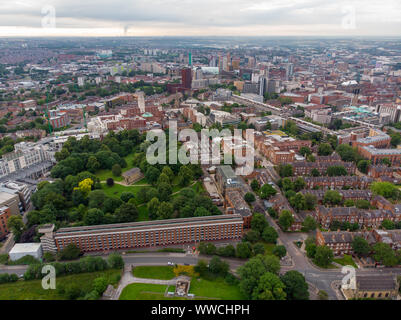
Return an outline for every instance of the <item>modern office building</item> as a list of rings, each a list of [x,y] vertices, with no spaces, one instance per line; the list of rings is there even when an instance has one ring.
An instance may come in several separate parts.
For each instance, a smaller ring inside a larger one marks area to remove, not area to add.
[[[15,151],[5,154],[0,161],[0,178],[5,177],[11,174],[33,166],[38,164],[49,163],[51,162],[51,156],[43,145],[30,142],[21,142],[14,145]],[[31,173],[27,172],[27,176]]]
[[[198,243],[202,241],[210,241],[225,240],[230,241],[241,240],[243,233],[243,220],[241,215],[235,214],[231,215],[219,215],[203,217],[197,217],[178,219],[170,219],[153,221],[139,222],[116,224],[62,228],[54,233],[48,233],[53,236],[54,242],[59,251],[72,242],[79,247],[83,252],[90,252],[158,246],[164,246],[181,244]]]
[[[192,72],[191,68],[185,68],[181,70],[182,86],[186,89],[191,89],[192,77]]]

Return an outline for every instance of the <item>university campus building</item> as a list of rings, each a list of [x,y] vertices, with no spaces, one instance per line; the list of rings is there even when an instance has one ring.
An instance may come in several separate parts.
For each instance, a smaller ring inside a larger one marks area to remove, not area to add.
[[[235,240],[241,240],[243,233],[243,220],[240,214],[231,214],[229,215],[221,215],[202,217],[198,217],[152,221],[89,226],[85,226],[66,228],[62,228],[53,233],[53,228],[46,235],[46,247],[49,247],[49,241],[50,237],[54,243],[53,249],[61,250],[72,242],[84,252],[90,252],[125,249],[131,249],[143,247],[164,246],[191,243],[198,243],[202,241]]]

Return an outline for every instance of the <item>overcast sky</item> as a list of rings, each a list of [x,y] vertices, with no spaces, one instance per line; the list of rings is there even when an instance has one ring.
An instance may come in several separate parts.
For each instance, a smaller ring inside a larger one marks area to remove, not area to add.
[[[401,36],[401,0],[228,0],[0,0],[0,36],[44,36],[55,35],[78,36],[110,36],[114,35],[143,36],[201,36],[216,35],[251,36],[318,35],[323,36],[344,35]]]

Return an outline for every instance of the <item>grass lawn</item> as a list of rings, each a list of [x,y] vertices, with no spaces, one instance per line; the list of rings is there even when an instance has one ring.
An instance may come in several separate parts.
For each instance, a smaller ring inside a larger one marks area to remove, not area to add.
[[[41,280],[36,280],[26,281],[20,280],[14,283],[0,284],[0,300],[65,300],[65,297],[59,294],[57,290],[44,290],[41,284]],[[110,280],[121,274],[121,270],[113,270],[109,270],[90,273],[86,273],[64,276],[57,277],[56,282],[56,287],[66,285],[72,283],[79,283],[79,285],[83,290],[88,291],[92,290],[93,280],[103,276]]]
[[[191,282],[189,293],[195,294],[195,299],[211,299],[234,300],[241,300],[245,299],[238,287],[229,285],[221,277],[212,281],[201,279],[200,280],[193,278]],[[165,297],[164,294],[168,285],[147,284],[135,283],[136,284],[131,284],[124,288],[120,296],[119,300],[185,300],[185,298],[175,297]],[[175,286],[169,286],[169,291],[173,291]]]
[[[121,294],[118,300],[186,300],[185,298],[175,297],[165,297],[164,294],[168,285],[149,284],[135,283],[127,286],[123,289]],[[174,287],[170,285],[170,291],[174,291]]]
[[[172,266],[138,266],[133,269],[133,274],[135,277],[142,278],[152,279],[169,280],[173,279],[175,276]]]
[[[122,181],[123,179],[123,177],[121,176],[117,177],[113,175],[111,170],[106,169],[102,169],[102,170],[97,171],[95,175],[101,180],[99,181],[106,181],[107,179],[111,177],[112,178],[116,181]],[[132,162],[134,154],[136,153],[132,153],[124,157],[125,160],[127,164],[127,166],[126,168],[122,168],[122,173],[123,173],[133,168]]]
[[[200,279],[193,278],[191,282],[190,287],[189,293],[195,294],[195,297],[205,297],[210,299],[215,298],[215,299],[232,300],[238,300],[245,299],[238,286],[228,285],[222,278],[218,278],[212,281],[207,280],[199,278]]]
[[[352,258],[353,257],[349,255],[345,255],[341,258],[337,258],[333,259],[333,261],[339,264],[344,266],[346,265],[350,265],[356,268],[357,268],[357,266]]]
[[[124,186],[119,184],[115,184],[111,187],[107,186],[107,184],[103,183],[101,185],[103,190],[107,196],[119,198],[123,192],[130,192],[135,194],[133,195],[136,195],[140,189],[145,188],[147,187],[135,186]]]

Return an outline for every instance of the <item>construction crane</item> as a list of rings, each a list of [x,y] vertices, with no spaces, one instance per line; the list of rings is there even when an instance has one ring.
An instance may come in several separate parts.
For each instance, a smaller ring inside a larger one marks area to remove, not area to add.
[[[84,126],[86,130],[86,134],[88,132],[87,127],[86,112],[86,108],[84,105],[83,110],[83,112]]]
[[[46,108],[45,115],[48,121],[49,129],[49,134],[52,134],[53,130],[50,120],[48,109],[48,105],[46,105]]]

